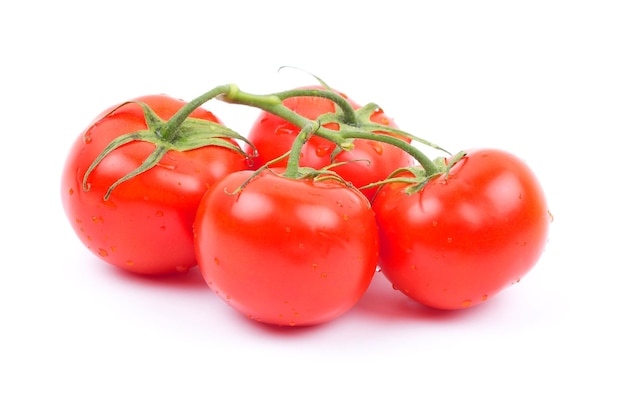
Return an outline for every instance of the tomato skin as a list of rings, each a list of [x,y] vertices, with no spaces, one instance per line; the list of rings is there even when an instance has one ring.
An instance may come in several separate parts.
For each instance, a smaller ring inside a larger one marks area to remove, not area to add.
[[[355,139],[353,150],[340,152],[334,162],[358,161],[335,167],[333,171],[358,188],[384,179],[398,168],[415,164],[412,157],[400,149],[390,144],[360,139]],[[255,166],[257,168],[279,157],[289,151],[300,129],[279,117],[267,112],[261,112],[251,128],[247,138],[254,144],[259,154],[254,160]],[[318,136],[314,136],[302,147],[300,162],[300,166],[320,169],[332,164],[331,155],[334,149],[334,144],[327,140]],[[331,100],[319,97],[300,96],[286,99],[283,103],[286,107],[307,118],[314,119],[325,113],[335,112],[335,104]],[[397,128],[396,123],[381,110],[373,113],[370,120],[381,125]],[[363,189],[362,192],[370,199],[374,197],[375,189]],[[271,165],[275,167],[285,167],[286,159]],[[353,101],[346,98],[356,110],[361,107]],[[333,124],[324,126],[330,129],[337,129]],[[302,87],[306,88],[322,88],[320,87]],[[407,138],[400,138],[408,142]]]
[[[236,310],[251,319],[270,324],[289,326],[301,326],[319,324],[335,319],[350,309],[366,291],[375,272],[378,255],[378,236],[376,222],[368,201],[361,193],[334,180],[321,181],[288,179],[265,169],[234,196],[232,192],[250,177],[251,172],[239,172],[231,174],[215,185],[204,197],[199,207],[195,225],[197,259],[201,272],[210,288]]]
[[[247,168],[245,158],[231,150],[216,146],[209,146],[185,152],[168,151],[157,166],[117,186],[106,201],[102,197],[113,183],[139,166],[154,149],[154,144],[138,141],[127,144],[111,152],[88,176],[89,192],[82,189],[83,176],[93,161],[113,139],[127,133],[147,129],[140,105],[130,103],[108,114],[114,107],[103,111],[78,137],[69,151],[62,174],[61,194],[63,207],[77,236],[89,250],[106,262],[132,272],[144,274],[160,274],[185,271],[196,265],[193,243],[193,222],[199,201],[209,186],[228,173]],[[186,103],[164,95],[150,95],[134,99],[148,104],[162,119],[168,119]],[[220,122],[210,111],[200,108],[192,113],[191,117]]]
[[[512,154],[497,149],[478,149],[468,151],[467,155],[452,168],[447,178],[441,176],[431,181],[419,192],[409,195],[404,192],[408,185],[399,182],[387,184],[381,190],[373,204],[380,230],[381,247],[380,264],[383,272],[394,287],[422,304],[439,309],[462,309],[479,304],[521,279],[538,261],[545,247],[551,218],[544,193],[536,177],[524,162]]]

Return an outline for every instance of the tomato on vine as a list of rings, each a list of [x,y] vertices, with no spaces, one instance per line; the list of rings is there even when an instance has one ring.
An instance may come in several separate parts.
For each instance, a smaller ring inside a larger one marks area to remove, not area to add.
[[[436,175],[427,181],[408,171],[399,174],[381,187],[373,203],[379,227],[381,243],[380,263],[383,272],[395,288],[422,304],[439,309],[460,309],[480,304],[521,279],[538,262],[546,244],[551,216],[544,193],[536,177],[524,162],[512,154],[496,149],[476,149],[469,151],[449,168],[449,172]]]
[[[335,144],[319,136],[312,136],[302,148],[300,162],[302,166],[320,169],[335,163],[340,163],[331,169],[358,188],[385,178],[397,168],[414,164],[413,158],[408,154],[397,147],[387,143],[364,139],[355,139],[351,150],[337,149]],[[292,123],[277,115],[263,110],[250,129],[247,139],[257,148],[258,156],[253,159],[257,168],[273,160],[272,167],[285,166],[285,161],[275,159],[289,151],[300,129]],[[308,119],[313,120],[325,115],[337,115],[341,121],[342,110],[334,100],[320,96],[294,95],[283,100],[283,106]],[[364,108],[340,93],[356,112],[358,119],[353,121],[360,126],[367,125],[376,133],[376,124],[381,128],[378,132],[385,134],[382,128],[397,128],[395,122],[376,106]],[[323,126],[332,130],[340,130],[340,126],[334,118],[329,118]],[[373,189],[362,190],[369,199],[375,194]],[[321,85],[298,89],[325,89]],[[410,142],[409,138],[397,136],[401,139]]]
[[[144,96],[107,109],[82,132],[70,150],[62,175],[62,204],[76,234],[93,253],[113,265],[136,273],[157,274],[185,271],[197,264],[209,287],[235,309],[253,320],[276,325],[301,326],[324,323],[346,313],[366,291],[378,265],[396,289],[422,304],[439,309],[462,309],[480,304],[522,278],[537,263],[545,247],[551,218],[543,190],[530,168],[516,156],[497,149],[476,149],[432,161],[414,145],[421,143],[442,151],[438,146],[402,131],[373,103],[361,106],[326,85],[260,95],[243,92],[234,84],[220,85],[188,103],[165,96]],[[262,111],[246,139],[224,125],[200,105],[212,99],[258,108]]]
[[[246,156],[234,140],[238,135],[223,126],[217,117],[205,109],[195,108],[189,115],[178,113],[187,103],[165,95],[148,95],[113,107],[100,114],[78,137],[71,148],[63,170],[61,189],[63,207],[77,236],[87,248],[101,259],[122,269],[142,274],[159,274],[184,271],[196,265],[192,227],[199,201],[209,186],[231,172],[247,169]]]
[[[361,192],[335,178],[290,178],[271,169],[264,169],[259,172],[243,171],[230,174],[214,186],[203,198],[198,210],[195,227],[197,256],[200,269],[210,288],[231,306],[244,315],[259,322],[288,326],[301,326],[325,323],[347,312],[365,293],[375,272],[378,256],[378,238],[376,222],[368,201]]]

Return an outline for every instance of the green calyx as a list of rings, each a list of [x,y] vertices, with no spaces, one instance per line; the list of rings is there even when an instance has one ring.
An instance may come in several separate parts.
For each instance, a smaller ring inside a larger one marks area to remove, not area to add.
[[[386,179],[370,184],[360,188],[378,188],[377,193],[385,185],[391,183],[404,183],[409,185],[403,191],[408,195],[416,193],[422,190],[430,180],[443,175],[446,179],[453,167],[466,156],[466,151],[461,151],[449,158],[438,157],[431,162],[436,167],[436,171],[430,174],[427,173],[423,166],[415,166],[399,168],[391,173]],[[407,173],[410,175],[401,175]]]
[[[346,98],[332,89],[316,76],[323,88],[288,90],[273,94],[257,95],[241,91],[238,86],[231,84],[220,85],[205,93],[186,104],[168,121],[161,120],[146,103],[134,102],[141,105],[148,129],[122,135],[111,142],[93,162],[83,177],[83,189],[89,192],[90,186],[88,180],[91,173],[112,151],[135,140],[153,143],[156,149],[138,167],[113,183],[103,197],[105,201],[118,185],[156,166],[170,149],[182,152],[208,146],[221,146],[240,153],[246,157],[250,156],[225,138],[237,139],[245,142],[256,152],[254,145],[236,132],[218,123],[189,117],[194,110],[214,98],[229,103],[253,107],[275,115],[301,129],[290,151],[278,159],[287,159],[287,167],[282,175],[288,178],[338,177],[330,168],[315,170],[299,166],[299,156],[303,145],[314,135],[325,139],[336,145],[330,157],[332,163],[340,152],[353,150],[355,139],[362,139],[390,144],[406,152],[420,164],[415,170],[414,180],[417,186],[410,189],[419,190],[431,179],[441,174],[447,174],[451,166],[465,155],[458,154],[451,157],[448,163],[441,163],[442,159],[431,160],[415,146],[402,138],[451,154],[435,144],[398,129],[371,121],[372,116],[381,108],[372,102],[355,110]],[[289,98],[302,96],[319,97],[333,101],[336,105],[335,111],[324,114],[312,121],[285,106],[284,101]],[[407,181],[397,176],[362,188],[380,186],[386,181]],[[125,102],[110,112],[107,116],[123,106],[133,102]],[[259,170],[266,169],[275,161],[271,161]]]
[[[318,177],[330,179],[339,176],[331,171],[332,166],[321,170],[316,170],[299,166],[299,155],[304,144],[314,135],[321,137],[333,143],[336,147],[331,154],[331,162],[341,151],[350,151],[354,146],[354,139],[361,139],[387,143],[399,148],[411,155],[420,164],[415,169],[415,177],[409,181],[417,183],[411,190],[419,190],[431,179],[449,171],[450,165],[446,165],[443,158],[432,161],[411,143],[399,138],[405,138],[451,155],[448,151],[433,143],[398,129],[370,121],[374,113],[380,111],[380,107],[373,102],[355,110],[347,99],[333,90],[325,83],[316,77],[322,86],[322,89],[299,89],[289,90],[269,95],[255,95],[243,92],[235,85],[225,86],[223,93],[216,96],[220,100],[233,104],[245,105],[261,109],[282,118],[301,129],[292,146],[290,152],[268,163],[251,176],[250,180],[277,161],[287,158],[287,166],[283,176],[292,179]],[[283,102],[290,97],[320,97],[333,101],[336,105],[336,110],[322,115],[313,121],[304,117],[286,107]],[[362,188],[375,187],[383,184],[377,183]],[[241,191],[249,181],[245,182],[237,191]],[[333,125],[333,129],[325,126]],[[384,181],[393,181],[390,178]]]
[[[129,101],[118,106],[105,116],[106,117],[127,104],[133,103],[141,105],[147,126],[146,130],[132,132],[121,136],[110,142],[92,163],[83,176],[82,186],[85,191],[90,191],[89,177],[93,170],[112,152],[122,146],[135,141],[141,141],[155,144],[155,149],[142,163],[139,167],[120,178],[109,187],[103,198],[106,202],[112,191],[120,184],[156,166],[168,151],[173,150],[182,152],[196,149],[207,146],[219,146],[230,149],[247,157],[249,156],[237,146],[224,138],[240,139],[246,142],[246,139],[234,131],[218,123],[202,119],[190,118],[173,118],[167,122],[162,119],[147,105],[141,102]]]
[[[440,172],[431,160],[414,146],[398,137],[404,137],[449,154],[446,150],[433,143],[398,129],[372,122],[370,117],[381,108],[373,102],[355,110],[346,98],[328,87],[325,83],[317,78],[323,85],[323,89],[299,89],[289,90],[269,95],[255,95],[243,92],[237,87],[233,85],[227,86],[224,92],[216,97],[226,102],[255,107],[273,114],[304,130],[312,123],[319,124],[315,129],[315,135],[328,140],[336,145],[331,157],[335,157],[339,152],[351,150],[353,139],[363,139],[387,143],[400,148],[416,159],[430,177]],[[324,114],[314,120],[307,119],[284,106],[283,101],[289,98],[300,96],[320,97],[333,101],[337,106],[336,111]],[[338,126],[337,130],[324,127],[330,124]]]

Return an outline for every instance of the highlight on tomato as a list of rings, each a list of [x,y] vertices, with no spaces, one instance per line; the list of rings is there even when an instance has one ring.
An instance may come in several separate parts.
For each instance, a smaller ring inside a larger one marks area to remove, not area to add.
[[[352,308],[366,291],[376,270],[378,255],[378,234],[376,222],[368,200],[361,192],[332,176],[310,176],[291,178],[272,169],[262,169],[256,172],[244,171],[232,173],[213,186],[205,195],[199,207],[195,224],[196,250],[200,270],[210,288],[227,303],[246,317],[260,322],[282,326],[304,326],[325,323],[340,316]]]
[[[379,262],[384,274],[394,287],[413,299],[427,306],[447,310],[467,308],[484,302],[524,277],[538,261],[546,245],[551,217],[543,190],[538,180],[526,163],[513,154],[498,149],[475,149],[469,151],[449,168],[449,172],[440,174],[424,183],[423,179],[406,170],[380,188],[373,205],[380,231],[381,249]]]
[[[187,117],[179,117],[175,123],[166,122],[187,104],[166,95],[148,95],[111,107],[102,113],[80,133],[69,151],[62,174],[61,193],[64,210],[77,236],[86,247],[99,258],[115,266],[132,272],[146,274],[160,274],[186,271],[197,264],[195,257],[192,226],[200,199],[208,187],[229,173],[248,168],[245,154],[232,138],[237,138],[237,134],[226,128],[213,113],[198,107]]]
[[[543,188],[527,164],[513,154],[497,149],[474,149],[452,155],[436,145],[401,130],[373,103],[361,106],[327,86],[307,87],[264,95],[247,94],[233,84],[220,85],[187,103],[164,95],[145,96],[108,108],[89,124],[72,145],[62,172],[61,193],[64,210],[78,238],[100,259],[125,270],[145,274],[184,272],[196,264],[211,290],[242,315],[259,322],[282,326],[307,326],[328,322],[348,312],[366,292],[378,265],[394,287],[416,301],[434,309],[457,310],[482,304],[524,277],[538,262],[546,245],[551,218]],[[222,124],[216,116],[199,106],[212,99],[259,108],[261,112],[246,139]],[[450,155],[432,160],[417,148],[421,143]]]

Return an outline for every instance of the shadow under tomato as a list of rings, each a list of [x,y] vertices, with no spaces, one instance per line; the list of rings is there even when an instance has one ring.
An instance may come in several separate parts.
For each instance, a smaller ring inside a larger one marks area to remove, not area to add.
[[[355,307],[355,311],[361,315],[374,316],[383,321],[397,321],[400,319],[412,320],[445,321],[464,319],[468,316],[481,309],[482,306],[476,306],[468,309],[452,310],[442,310],[429,307],[419,303],[394,288],[382,273],[377,273],[374,277],[370,286],[367,291],[359,302]]]
[[[185,272],[179,273],[152,275],[147,275],[134,273],[110,266],[113,271],[113,275],[117,277],[137,284],[162,287],[186,289],[191,289],[195,288],[208,290],[208,286],[202,276],[198,267],[192,268]]]
[[[332,323],[323,323],[314,325],[296,326],[277,325],[258,322],[243,317],[243,319],[248,321],[249,325],[254,327],[254,329],[266,335],[281,337],[298,337],[315,333],[322,331]]]

